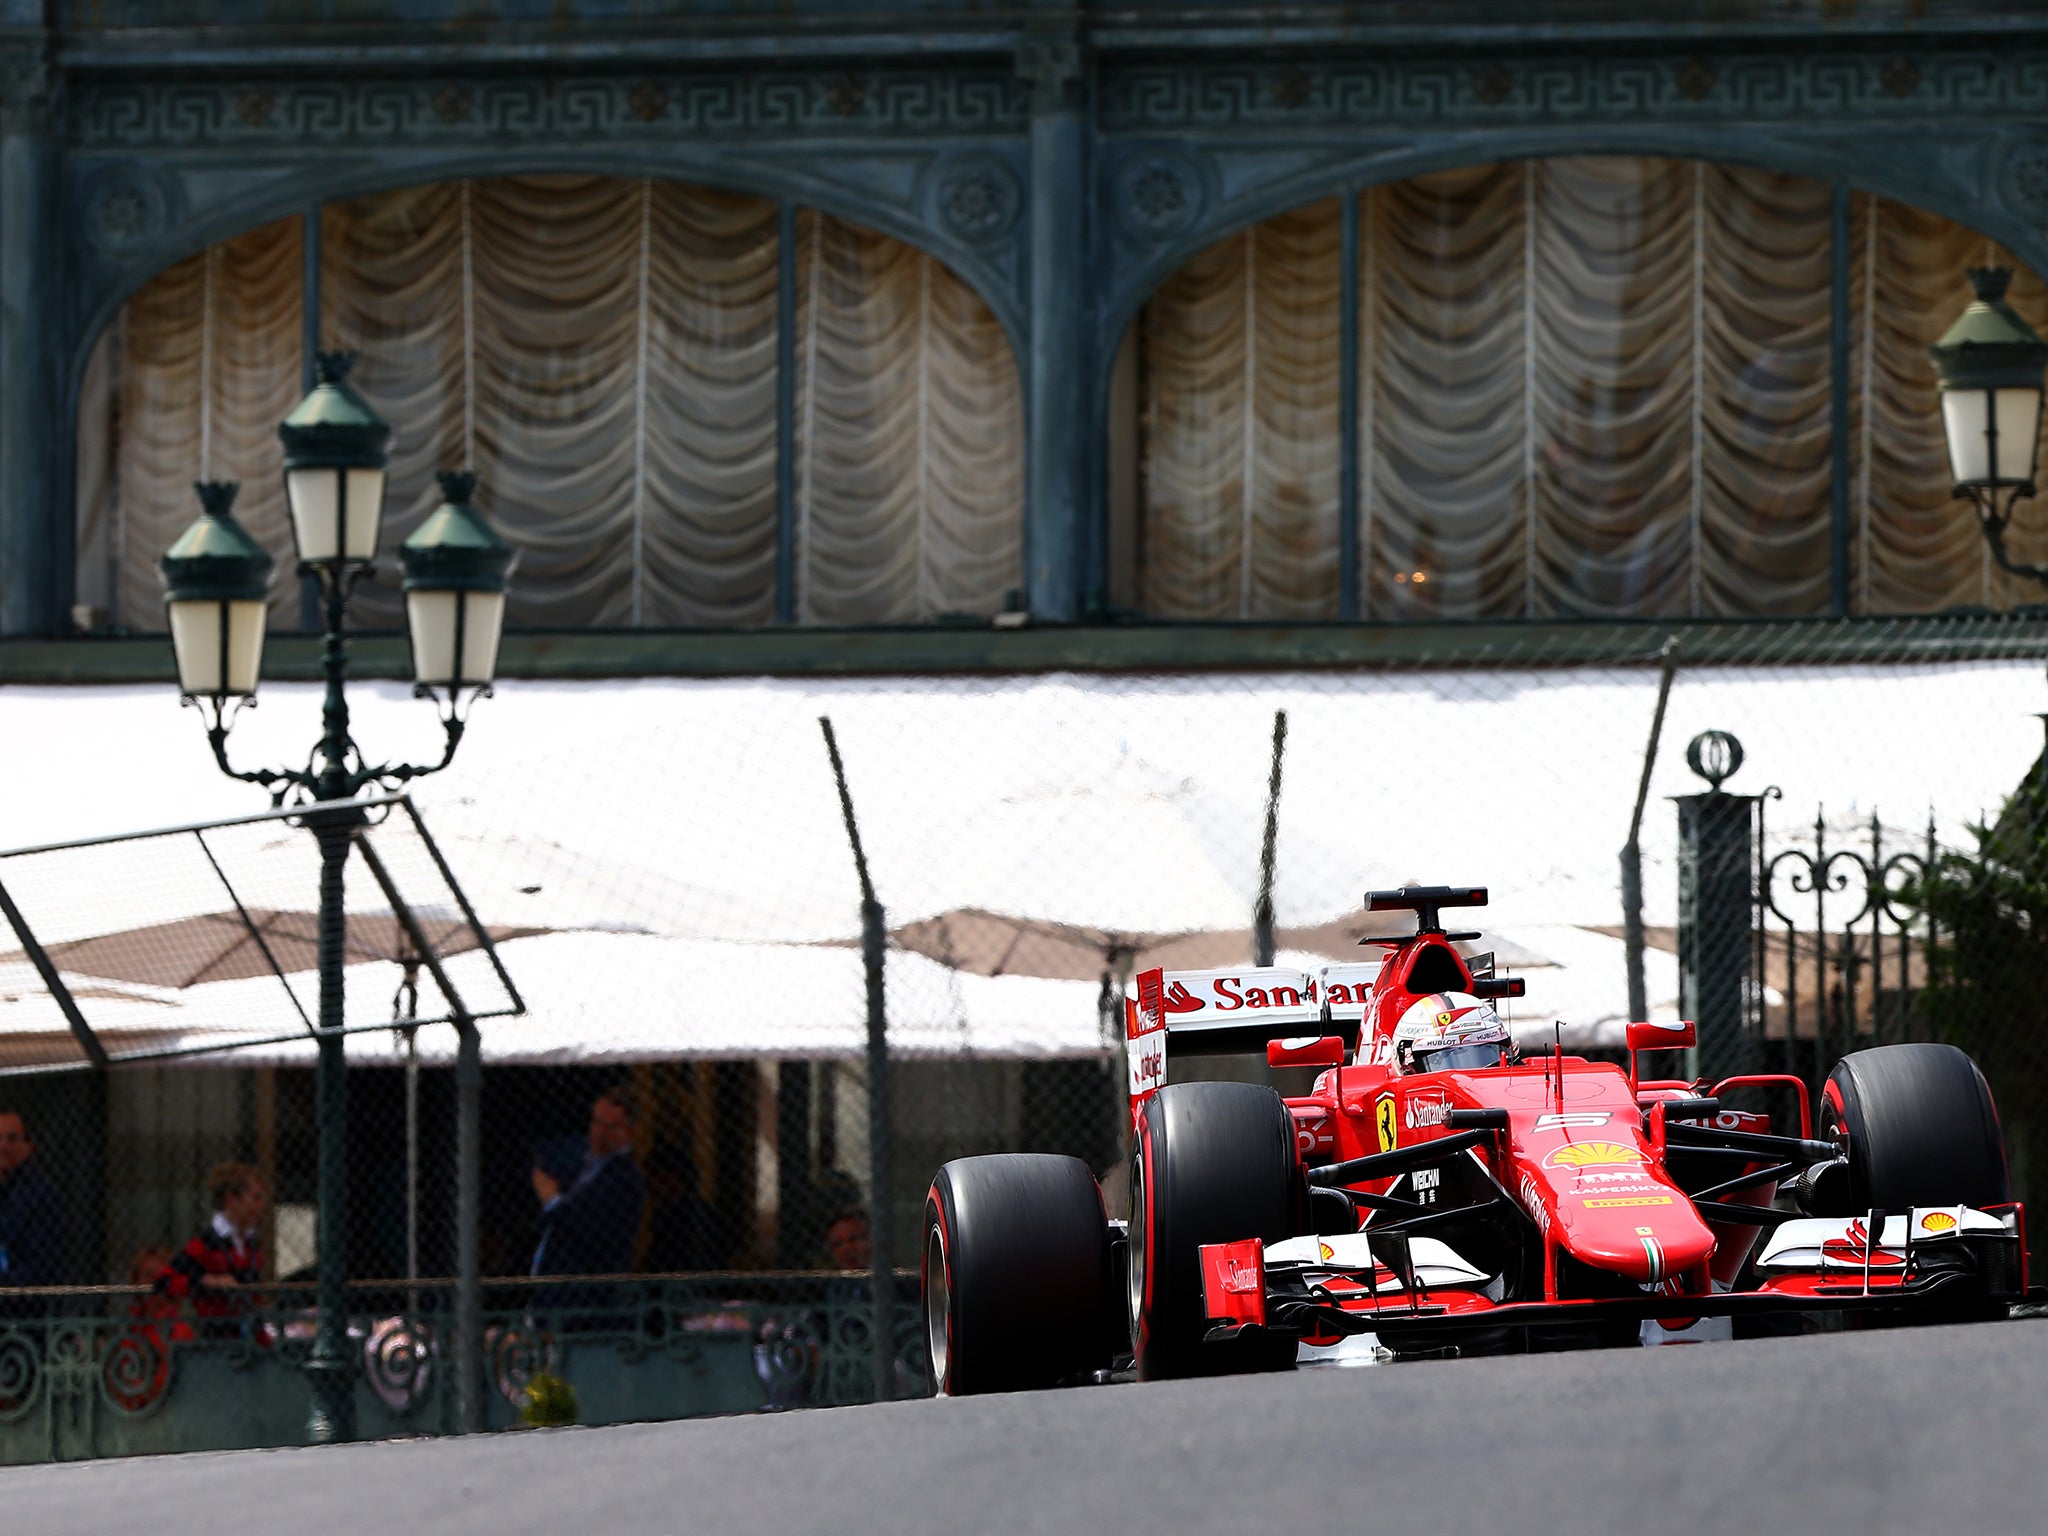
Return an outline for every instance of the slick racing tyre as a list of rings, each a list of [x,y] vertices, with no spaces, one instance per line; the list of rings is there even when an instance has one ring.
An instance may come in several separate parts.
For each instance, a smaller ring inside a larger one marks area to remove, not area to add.
[[[1146,1103],[1136,1125],[1131,1191],[1129,1302],[1137,1366],[1142,1380],[1291,1368],[1296,1356],[1296,1341],[1255,1334],[1225,1343],[1204,1344],[1207,1322],[1198,1249],[1203,1245],[1254,1237],[1269,1243],[1305,1232],[1305,1193],[1291,1117],[1278,1095],[1264,1087],[1226,1081],[1168,1085]]]
[[[1053,1386],[1070,1377],[1110,1367],[1114,1345],[1104,1319],[1116,1316],[1108,1222],[1099,1188],[1087,1165],[1073,1157],[1037,1154],[996,1154],[954,1160],[941,1167],[927,1198],[923,1237],[923,1305],[930,1385],[935,1394],[966,1395]]]
[[[1849,1176],[1848,1208],[1832,1214],[1854,1215],[1875,1207],[1895,1212],[1921,1206],[1960,1204],[1975,1207],[1998,1204],[2010,1199],[2006,1157],[1992,1098],[1980,1071],[1964,1052],[1948,1044],[1906,1042],[1845,1055],[1828,1077],[1821,1106],[1821,1136],[1845,1142]]]

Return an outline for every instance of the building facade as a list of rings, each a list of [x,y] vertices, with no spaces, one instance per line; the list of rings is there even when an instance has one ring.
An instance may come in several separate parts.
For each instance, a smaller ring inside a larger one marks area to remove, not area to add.
[[[402,528],[428,510],[434,468],[479,468],[487,507],[523,551],[514,626],[556,638],[510,647],[508,669],[791,668],[1174,658],[1177,625],[1246,624],[1202,660],[1300,660],[1299,626],[1905,616],[2020,602],[1950,503],[1925,346],[1965,301],[1965,265],[2017,265],[2016,300],[2047,324],[2048,20],[2023,3],[1665,6],[1648,15],[1590,3],[1319,6],[801,4],[767,13],[723,3],[68,4],[8,3],[0,211],[0,632],[64,644],[13,648],[12,676],[158,675],[167,660],[122,638],[161,628],[152,562],[189,516],[192,479],[240,478],[251,530],[286,550],[273,433],[322,345],[357,350],[364,391],[397,428],[391,513]],[[1005,639],[989,625],[1005,612],[1063,638]]]

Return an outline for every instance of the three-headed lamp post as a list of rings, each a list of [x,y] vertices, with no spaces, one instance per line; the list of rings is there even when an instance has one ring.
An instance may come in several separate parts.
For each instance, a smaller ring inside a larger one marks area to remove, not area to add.
[[[2006,301],[2011,268],[1969,268],[1975,299],[1930,351],[1938,374],[1941,405],[1955,495],[1972,501],[1994,560],[2004,570],[2048,585],[2048,566],[2013,561],[2004,539],[2017,501],[2035,494],[2036,455],[2043,407],[2044,368],[2048,368],[2048,345]]]
[[[365,814],[355,800],[364,789],[390,789],[449,765],[462,737],[467,703],[491,692],[512,552],[470,506],[474,475],[443,473],[444,502],[400,549],[417,696],[437,701],[444,730],[444,754],[432,765],[368,764],[351,738],[346,697],[348,600],[357,582],[373,570],[379,542],[390,429],[348,384],[349,355],[320,354],[316,387],[280,426],[290,518],[300,572],[317,579],[323,614],[324,732],[304,768],[238,770],[228,763],[227,738],[240,708],[254,700],[260,670],[273,561],[233,517],[235,483],[198,484],[203,513],[161,559],[181,697],[207,714],[208,739],[222,772],[271,791],[276,804],[295,794],[320,850],[316,1096],[319,1135],[316,1340],[307,1364],[313,1392],[309,1434],[316,1443],[353,1438],[353,1372],[347,1338],[347,1102],[344,1054],[344,866]]]

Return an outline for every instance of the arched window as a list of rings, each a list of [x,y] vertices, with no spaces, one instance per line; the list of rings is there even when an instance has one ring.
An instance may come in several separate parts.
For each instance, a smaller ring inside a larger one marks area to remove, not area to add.
[[[432,508],[435,469],[471,466],[481,473],[479,501],[522,554],[510,604],[513,623],[543,627],[910,623],[997,612],[1022,579],[1022,395],[1007,338],[985,303],[941,262],[898,241],[809,209],[796,217],[795,314],[780,315],[781,222],[775,201],[661,181],[551,175],[439,183],[326,206],[321,218],[317,285],[321,344],[358,351],[358,387],[394,427],[387,548]],[[129,300],[94,352],[80,401],[79,599],[128,629],[162,628],[156,558],[194,514],[187,486],[195,478],[240,478],[245,523],[289,561],[275,428],[305,387],[306,222],[294,217],[235,236],[163,272]],[[793,503],[779,498],[778,340],[786,322],[794,345]],[[356,605],[368,625],[402,622],[396,589],[364,588]],[[297,590],[278,583],[279,617],[297,617]],[[785,540],[795,587],[777,591]]]
[[[1603,157],[1482,164],[1374,187],[1358,198],[1356,423],[1342,429],[1342,206],[1335,198],[1265,222],[1192,257],[1154,293],[1126,342],[1139,444],[1114,597],[1155,617],[1205,619],[1787,616],[1830,612],[1833,346],[1831,188],[1818,180],[1705,162]],[[1849,611],[1884,615],[2034,599],[1992,566],[1972,522],[1952,500],[1928,346],[1967,302],[1966,265],[2011,260],[1977,233],[1911,207],[1858,193],[1849,208],[1848,481]],[[2020,269],[2011,298],[2035,325],[2048,329],[2048,289]],[[1339,489],[1347,445],[1356,452],[1357,523],[1343,529]],[[1340,591],[1340,549],[1355,536],[1359,584],[1350,604]]]

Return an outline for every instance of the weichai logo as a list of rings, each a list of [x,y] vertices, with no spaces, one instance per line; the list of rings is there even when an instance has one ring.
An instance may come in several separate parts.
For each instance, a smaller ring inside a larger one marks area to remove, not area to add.
[[[1559,1169],[1581,1170],[1587,1168],[1642,1164],[1645,1158],[1638,1149],[1621,1143],[1608,1141],[1588,1141],[1568,1144],[1552,1151],[1544,1160],[1544,1166]]]

